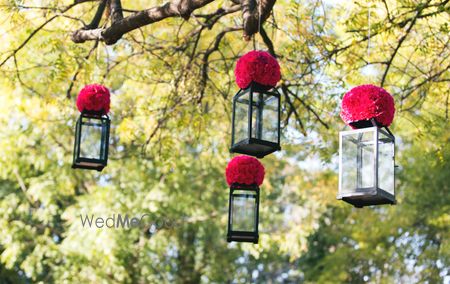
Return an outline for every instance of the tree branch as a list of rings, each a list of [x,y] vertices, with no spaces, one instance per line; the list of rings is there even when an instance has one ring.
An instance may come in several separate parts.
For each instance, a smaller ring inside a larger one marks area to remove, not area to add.
[[[99,5],[97,9],[96,13],[90,24],[85,28],[87,29],[93,29],[98,28],[99,25],[103,14],[105,9],[107,0],[102,0]]]
[[[103,0],[100,4],[97,13],[94,18],[93,23],[88,26],[88,29],[84,28],[74,31],[71,36],[72,41],[76,43],[82,43],[89,40],[102,40],[109,45],[115,44],[123,35],[133,30],[162,20],[171,17],[181,17],[187,21],[193,11],[202,7],[214,1],[215,0],[174,0],[161,6],[155,7],[137,12],[127,17],[123,18],[122,9],[120,0],[109,0],[110,6],[112,23],[110,27],[104,29],[98,28],[99,18],[102,14],[103,5],[107,1]],[[244,38],[248,40],[261,29],[262,24],[270,15],[276,0],[246,0],[240,0],[240,4],[243,15],[243,22]]]
[[[0,67],[5,64],[8,60],[17,54],[17,52],[21,50],[36,34],[48,24],[52,21],[58,17],[58,16],[55,15],[48,19],[42,24],[33,31],[15,50],[0,63]]]
[[[259,31],[260,27],[269,16],[272,10],[276,0],[259,0],[259,3],[256,2],[256,0],[242,0],[241,4],[243,16],[243,21],[244,37],[246,40],[250,40],[251,36]]]
[[[296,112],[295,110],[295,106],[292,104],[288,96],[291,95],[303,105],[308,111],[312,113],[321,124],[327,129],[329,129],[329,127],[320,117],[315,110],[302,99],[288,88],[284,83],[282,86],[281,86],[284,93],[286,93],[286,97],[291,107],[294,107],[294,111]],[[297,113],[295,113],[297,118],[298,121],[299,119],[299,117]]]
[[[118,22],[123,19],[123,14],[122,10],[121,1],[119,0],[110,0],[111,15],[111,19],[112,23],[114,23]]]
[[[262,27],[261,26],[260,32],[261,38],[262,36],[263,41],[267,47],[270,54],[276,58],[277,56],[275,52],[273,43],[272,41],[267,34],[264,28]]]
[[[71,98],[71,93],[78,76],[81,70],[83,64],[82,62],[78,62],[78,66],[76,71],[72,77],[71,81],[68,88],[66,92],[66,98],[69,99]],[[98,46],[98,40],[83,59],[88,60],[91,55]]]
[[[203,62],[201,71],[200,92],[200,96],[197,101],[197,103],[200,103],[203,99],[206,87],[206,83],[209,78],[208,74],[209,62],[209,58],[212,53],[219,50],[220,43],[225,35],[230,32],[237,31],[241,29],[240,27],[228,27],[230,28],[226,28],[221,32],[217,35],[212,47],[207,50],[206,51],[203,57]]]
[[[13,171],[14,174],[18,182],[19,186],[23,192],[27,200],[30,204],[31,205],[36,208],[37,206],[36,204],[29,195],[28,192],[28,190],[26,186],[24,181],[20,175],[18,170],[16,169],[18,168],[14,168]]]
[[[114,23],[109,27],[105,29],[98,29],[90,30],[80,29],[74,32],[71,37],[72,41],[76,43],[82,43],[89,40],[103,40],[106,44],[111,45],[115,43],[125,34],[131,31],[149,24],[157,22],[170,17],[179,17],[188,18],[193,11],[214,1],[215,0],[175,0],[175,1],[167,3],[163,5],[138,12]]]
[[[296,108],[290,99],[289,95],[290,91],[287,87],[286,85],[282,84],[281,87],[282,90],[284,95],[285,95],[286,100],[290,107],[289,112],[291,113],[293,112],[297,121],[299,124],[301,133],[305,136],[307,136],[307,134],[301,119],[298,113]],[[286,120],[286,125],[288,125],[289,121],[289,115],[290,117],[289,113],[288,116]]]
[[[406,38],[409,34],[416,21],[420,15],[422,10],[419,10],[416,15],[411,22],[410,26],[408,28],[405,33],[400,39],[389,60],[388,60],[386,68],[381,80],[380,86],[383,87],[388,73],[391,65],[396,55],[403,43]]]
[[[57,14],[51,17],[33,31],[30,34],[19,46],[15,49],[0,63],[0,67],[4,65],[8,60],[16,55],[34,36],[48,24],[61,15],[68,11],[74,7],[78,4],[86,2],[93,1],[94,0],[75,0],[73,4],[70,5],[63,8],[55,8],[56,10],[60,12],[60,14]]]

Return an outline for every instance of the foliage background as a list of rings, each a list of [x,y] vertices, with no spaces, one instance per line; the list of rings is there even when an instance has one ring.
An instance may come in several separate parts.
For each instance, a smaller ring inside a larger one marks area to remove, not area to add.
[[[96,4],[89,1],[64,11],[71,1],[1,1],[0,48],[0,283],[160,283],[164,282],[203,283],[300,283],[450,283],[450,209],[449,54],[450,1],[401,0],[365,1],[277,1],[273,14],[264,25],[282,67],[283,123],[282,151],[263,159],[267,172],[262,189],[260,226],[262,230],[259,245],[225,243],[228,193],[223,174],[229,155],[231,97],[238,90],[234,83],[233,70],[236,58],[255,47],[241,38],[239,13],[225,14],[207,28],[203,16],[233,4],[218,0],[197,12],[187,21],[171,18],[129,33],[115,45],[107,46],[100,42],[71,43],[70,33],[92,17]],[[357,209],[335,200],[337,189],[337,138],[343,125],[338,116],[340,99],[348,88],[363,83],[382,85],[395,97],[397,112],[392,129],[397,138],[397,206]],[[78,115],[75,105],[76,94],[84,85],[93,82],[105,84],[112,90],[112,132],[108,167],[101,173],[70,169],[74,127]],[[138,229],[90,229],[81,227],[80,214],[108,217],[117,213],[133,215],[150,214],[154,226]],[[159,5],[162,1],[123,1],[123,6],[138,9]],[[257,35],[255,46],[265,50],[266,44]],[[368,7],[371,11],[370,48],[368,34]],[[158,221],[173,224],[158,228]]]

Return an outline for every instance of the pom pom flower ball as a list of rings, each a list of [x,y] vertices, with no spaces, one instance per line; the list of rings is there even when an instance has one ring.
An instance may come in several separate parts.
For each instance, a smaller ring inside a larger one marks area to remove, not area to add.
[[[228,164],[226,170],[226,179],[229,186],[236,183],[241,184],[251,185],[255,184],[259,186],[261,185],[264,179],[265,171],[264,167],[256,158],[248,156],[241,155],[233,158]]]
[[[244,55],[239,59],[237,63],[234,71],[237,85],[242,89],[244,89],[248,87],[252,81],[268,87],[275,87],[278,82],[281,78],[280,67],[276,59],[271,55],[267,52],[263,51],[250,51]]]
[[[373,118],[380,127],[388,127],[393,121],[395,111],[394,100],[392,96],[387,91],[380,87],[368,84],[370,85],[363,85],[355,87],[345,94],[342,101],[342,109],[340,115],[344,122],[353,128],[360,128],[359,125],[367,125],[367,122]]]
[[[86,111],[90,111],[103,112],[103,114],[107,114],[110,109],[110,93],[108,89],[104,86],[99,84],[90,84],[92,85],[87,85],[79,92],[76,103],[77,107],[80,112]]]

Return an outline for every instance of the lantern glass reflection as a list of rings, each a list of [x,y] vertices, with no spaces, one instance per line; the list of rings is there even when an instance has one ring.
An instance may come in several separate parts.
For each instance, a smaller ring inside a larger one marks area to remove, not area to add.
[[[232,230],[237,231],[255,231],[256,203],[256,195],[254,192],[248,193],[245,191],[237,191],[233,194],[232,209]]]
[[[234,141],[238,141],[238,143],[243,141],[249,137],[249,131],[247,123],[248,121],[248,112],[249,92],[245,91],[235,102],[235,106],[234,129]]]
[[[256,243],[258,242],[258,230],[259,208],[259,188],[255,186],[238,185],[240,186],[233,185],[230,189],[230,196],[229,217],[227,241],[251,242]]]
[[[93,159],[101,159],[102,150],[101,152],[102,144],[102,125],[97,119],[89,118],[85,118],[83,122],[83,127],[81,128],[80,149],[81,153],[79,154],[83,157]]]
[[[378,173],[379,187],[390,194],[394,196],[395,178],[395,161],[394,157],[395,151],[395,145],[393,137],[386,133],[382,131],[379,132],[378,147]]]
[[[274,96],[268,95],[263,93],[253,92],[254,103],[252,107],[252,137],[257,139],[266,141],[274,143],[278,143],[278,106],[279,100]]]
[[[341,132],[340,137],[340,178],[338,199],[342,199],[358,207],[381,204],[395,204],[394,189],[394,181],[395,177],[394,170],[394,155],[395,139],[393,135],[388,131],[375,126],[366,128]]]
[[[373,178],[374,172],[375,153],[374,136],[372,132],[359,133],[350,133],[342,137],[343,152],[342,161],[343,187],[343,191],[352,191],[356,188],[370,188],[374,186],[374,182]]]

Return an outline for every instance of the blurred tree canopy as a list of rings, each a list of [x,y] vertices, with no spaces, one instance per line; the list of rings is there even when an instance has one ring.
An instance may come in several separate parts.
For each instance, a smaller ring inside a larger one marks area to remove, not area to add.
[[[450,4],[448,0],[278,1],[178,1],[165,4],[160,1],[28,1],[2,0],[0,6],[0,99],[0,283],[271,283],[448,283],[450,279],[450,133],[449,129],[450,63]],[[267,172],[262,188],[260,222],[261,235],[259,245],[226,243],[228,192],[223,174],[229,155],[231,98],[237,90],[232,71],[239,56],[255,48],[268,50],[278,58],[282,69],[282,80],[279,85],[283,103],[282,151],[262,160]],[[394,96],[397,111],[392,129],[397,139],[397,206],[356,209],[336,200],[338,133],[344,126],[338,115],[340,99],[349,88],[365,82],[383,86]],[[76,93],[87,83],[104,83],[112,92],[112,126],[108,167],[102,172],[71,170],[71,160],[75,122],[78,115],[75,105]],[[106,218],[119,214],[134,216],[148,215],[148,226],[126,229],[83,227],[80,216],[85,214]],[[127,31],[117,37],[108,37],[108,28],[124,27],[123,21],[147,10],[168,12],[167,16]],[[263,6],[261,33],[255,31],[255,20],[260,18],[254,3]],[[91,25],[101,5],[106,5],[105,14]],[[85,35],[84,40],[74,40],[76,33]]]

